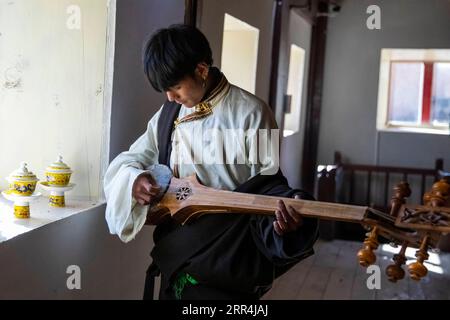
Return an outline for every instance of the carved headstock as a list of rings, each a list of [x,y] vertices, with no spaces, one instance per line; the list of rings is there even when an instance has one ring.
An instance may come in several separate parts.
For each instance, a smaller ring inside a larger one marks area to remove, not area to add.
[[[396,243],[401,244],[401,248],[398,254],[394,255],[393,260],[396,263],[387,267],[386,272],[390,280],[394,282],[403,278],[405,273],[401,267],[406,262],[405,251],[408,246],[418,248],[416,253],[417,261],[409,265],[408,268],[411,278],[415,280],[419,280],[427,274],[427,270],[423,263],[428,257],[428,249],[436,246],[442,234],[446,234],[450,232],[450,225],[449,221],[450,215],[450,201],[449,197],[450,191],[450,186],[446,180],[442,179],[434,184],[430,192],[425,193],[423,199],[425,205],[418,205],[414,206],[405,204],[405,198],[411,194],[406,182],[401,183],[394,188],[394,195],[391,202],[392,206],[390,214],[395,220],[393,225],[389,226],[387,230],[380,229],[380,226],[373,227],[369,237],[365,240],[363,249],[358,252],[358,257],[361,265],[366,267],[371,264],[375,263],[375,256],[373,252],[378,246],[377,236],[382,235]]]

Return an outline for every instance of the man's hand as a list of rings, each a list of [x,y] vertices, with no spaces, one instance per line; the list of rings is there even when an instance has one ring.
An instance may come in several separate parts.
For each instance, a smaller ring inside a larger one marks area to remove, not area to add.
[[[160,188],[154,180],[152,176],[148,174],[143,174],[138,176],[134,182],[132,189],[132,195],[140,205],[149,205],[153,198],[157,196],[160,190]]]
[[[297,230],[303,223],[302,217],[300,213],[291,206],[286,207],[283,201],[279,199],[278,203],[278,207],[276,211],[275,210],[276,219],[273,223],[275,231],[278,235],[282,236],[287,233]],[[294,199],[300,199],[300,195],[296,195]]]

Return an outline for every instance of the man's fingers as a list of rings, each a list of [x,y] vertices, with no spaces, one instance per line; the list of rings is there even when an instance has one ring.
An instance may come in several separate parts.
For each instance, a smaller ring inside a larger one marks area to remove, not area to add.
[[[278,221],[274,220],[276,221],[273,221],[273,224],[275,232],[280,236],[282,236],[284,233],[282,229],[280,227]]]
[[[275,211],[276,219],[280,228],[283,232],[287,230],[288,226],[287,227],[287,222],[285,221],[283,216],[282,215],[281,211],[277,210]]]
[[[149,181],[144,181],[141,186],[142,187],[140,191],[143,193],[153,196],[154,196],[158,195],[160,188],[157,186],[152,185]]]
[[[159,194],[158,193],[160,192],[160,187],[158,186],[153,186],[153,184],[150,190],[150,193],[154,193],[155,196]]]
[[[140,175],[133,184],[132,193],[133,196],[140,205],[147,205],[151,202],[152,198],[158,196],[159,192],[160,192],[160,188],[154,180],[150,175]]]
[[[288,206],[285,211],[282,212],[282,214],[284,218],[285,221],[287,221],[287,225],[290,227],[296,227],[298,220],[294,219],[293,216],[295,209],[294,209],[290,206]]]
[[[158,184],[151,175],[147,176],[148,179],[147,180],[150,184],[150,188],[146,190],[152,191],[155,192],[157,192],[157,194],[160,190],[160,186]]]
[[[152,198],[151,196],[146,194],[142,194],[141,197],[146,203],[150,203]]]
[[[279,207],[281,207],[281,213],[282,217],[286,224],[286,228],[285,231],[287,230],[296,229],[298,220],[293,218],[293,212],[291,212],[292,210],[296,211],[290,206],[286,207],[283,201],[279,200]]]
[[[280,213],[284,211],[286,211],[286,207],[283,201],[282,200],[278,200],[278,208],[280,212]],[[288,220],[284,219],[285,222],[288,222],[286,221]]]
[[[143,205],[147,205],[149,204],[151,200],[151,196],[143,193],[138,193],[136,196],[136,200],[137,200],[139,204]]]
[[[160,193],[157,191],[150,190],[152,191],[143,190],[143,194],[144,193],[147,195],[154,197],[155,197]]]
[[[149,183],[149,187],[148,185],[147,190],[150,192],[154,192],[159,193],[160,189],[161,189],[159,185],[155,182],[154,183],[153,178]]]
[[[273,224],[274,225],[274,229],[277,234],[282,235],[288,232],[295,230],[302,225],[303,225],[303,221],[302,216],[299,212],[290,205],[286,206],[283,200],[278,200],[278,207],[275,212],[276,220]],[[299,195],[295,195],[296,200],[300,198]]]
[[[142,189],[148,192],[149,191],[151,187],[151,183],[146,179],[143,179],[140,185],[141,189]]]
[[[293,222],[297,225],[295,226],[301,226],[303,223],[301,214],[291,206],[288,206],[288,213]]]
[[[136,201],[137,199],[138,204],[143,205],[141,206],[147,205],[146,201],[145,200],[141,198],[137,198]]]
[[[297,210],[293,209],[293,211],[294,211],[292,216],[294,220],[298,223],[299,223],[299,226],[303,225],[303,220],[302,216]],[[296,199],[301,199],[301,196],[298,194],[297,194],[293,197]]]

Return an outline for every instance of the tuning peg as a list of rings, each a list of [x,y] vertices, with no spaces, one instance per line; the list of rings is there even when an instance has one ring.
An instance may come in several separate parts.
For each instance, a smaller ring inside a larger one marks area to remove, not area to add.
[[[396,218],[402,205],[406,203],[406,198],[408,198],[411,194],[411,190],[408,183],[404,181],[402,181],[402,182],[398,184],[393,188],[394,192],[394,194],[391,199],[391,208],[390,215]]]
[[[405,275],[405,271],[403,270],[402,265],[405,264],[406,260],[405,254],[407,246],[407,242],[404,242],[399,253],[394,255],[393,260],[396,264],[389,265],[386,269],[386,274],[388,277],[389,281],[394,282],[394,283],[399,280],[403,279]]]
[[[418,281],[422,278],[426,276],[428,269],[424,266],[423,262],[428,259],[429,256],[427,252],[428,242],[428,236],[425,236],[418,251],[416,253],[417,261],[409,265],[408,268],[410,275],[412,279]]]
[[[425,206],[429,206],[430,204],[431,196],[432,196],[431,192],[425,192],[423,196],[423,203]]]
[[[428,201],[428,205],[435,206],[444,206],[449,205],[450,185],[445,179],[443,179],[433,184],[432,189],[430,193],[424,195],[424,201],[426,200]]]
[[[358,254],[357,255],[359,262],[360,266],[367,267],[372,264],[376,262],[376,255],[372,252],[378,248],[377,232],[378,233],[377,227],[374,227],[370,233],[370,235],[365,239],[363,249],[359,250]]]

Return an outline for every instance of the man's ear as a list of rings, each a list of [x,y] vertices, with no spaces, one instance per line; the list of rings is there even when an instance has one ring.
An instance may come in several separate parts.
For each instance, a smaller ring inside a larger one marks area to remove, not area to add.
[[[208,76],[209,70],[209,65],[204,62],[200,62],[202,63],[198,63],[196,69],[197,74],[203,79],[205,80]]]

